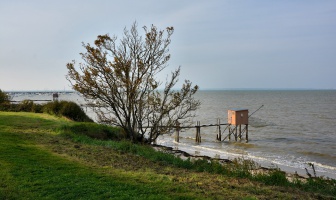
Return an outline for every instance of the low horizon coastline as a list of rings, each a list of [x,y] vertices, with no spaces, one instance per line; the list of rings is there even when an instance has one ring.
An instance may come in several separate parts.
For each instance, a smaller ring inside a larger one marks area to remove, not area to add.
[[[205,89],[200,88],[199,91],[336,91],[336,88],[332,88],[328,89],[324,88],[203,88]],[[47,93],[57,92],[62,93],[67,93],[78,92],[75,90],[60,90],[57,89],[53,90],[3,90],[3,91],[11,93],[26,93],[24,92],[31,93],[42,93],[40,92]],[[176,88],[173,90],[180,90],[180,88]],[[158,90],[162,90],[164,89],[160,89]]]
[[[336,103],[336,94],[335,90],[257,90],[201,90],[197,93],[197,97],[202,101],[202,107],[196,112],[197,116],[194,120],[201,121],[202,124],[212,124],[216,123],[219,117],[222,123],[227,121],[227,111],[231,108],[244,108],[249,109],[250,113],[264,105],[262,109],[252,116],[249,120],[249,138],[250,142],[246,145],[238,143],[227,142],[225,141],[221,143],[216,142],[216,130],[209,128],[202,128],[201,132],[202,136],[202,141],[201,145],[194,144],[195,130],[185,130],[180,140],[179,149],[186,148],[192,153],[196,151],[204,151],[208,154],[223,154],[220,158],[225,158],[226,151],[235,156],[236,154],[252,158],[257,158],[265,161],[268,168],[268,163],[273,163],[276,165],[283,165],[290,168],[290,172],[294,172],[297,167],[303,171],[305,167],[309,169],[308,163],[316,163],[316,170],[321,176],[324,172],[333,174],[332,177],[336,177],[336,154],[334,145],[336,141],[336,136],[332,124],[336,123]],[[14,96],[12,100],[21,101],[25,99],[52,99],[52,92],[43,94],[39,92],[36,95],[31,92],[13,95]],[[85,101],[83,97],[75,91],[69,91],[70,93],[59,95],[59,100],[73,101],[80,105],[84,105]],[[171,137],[165,137],[162,145],[174,147],[175,145]],[[96,116],[93,111],[85,107],[84,109],[91,118],[96,120]],[[228,133],[224,133],[223,138]]]

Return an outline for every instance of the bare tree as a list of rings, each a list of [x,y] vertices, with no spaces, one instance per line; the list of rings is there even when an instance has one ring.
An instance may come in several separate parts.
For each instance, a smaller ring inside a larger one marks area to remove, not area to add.
[[[95,41],[94,46],[82,43],[87,52],[80,54],[84,62],[79,64],[77,71],[75,60],[67,64],[68,72],[67,78],[70,82],[75,90],[82,94],[86,100],[94,104],[96,112],[98,116],[99,122],[122,127],[129,138],[133,141],[143,140],[145,137],[147,142],[152,142],[162,133],[167,133],[177,122],[182,123],[188,122],[200,105],[200,101],[196,100],[194,96],[198,89],[198,85],[192,86],[191,82],[187,80],[183,83],[181,91],[173,89],[177,82],[180,74],[180,67],[171,73],[167,79],[163,90],[158,89],[162,83],[157,78],[158,73],[165,69],[170,58],[169,47],[174,29],[170,26],[164,30],[159,30],[153,25],[149,28],[143,27],[145,33],[144,37],[139,35],[136,22],[134,22],[130,30],[125,28],[122,39],[118,40],[116,36],[111,37],[108,35],[99,35]]]

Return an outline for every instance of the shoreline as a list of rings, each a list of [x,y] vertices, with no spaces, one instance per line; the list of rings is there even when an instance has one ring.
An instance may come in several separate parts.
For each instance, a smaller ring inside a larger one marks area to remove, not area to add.
[[[206,155],[196,155],[188,153],[188,152],[171,147],[158,144],[152,144],[151,147],[157,151],[160,151],[166,153],[171,154],[182,159],[183,160],[187,160],[188,158],[195,159],[205,159],[211,162],[212,161],[216,161],[222,164],[222,165],[233,162],[231,159],[211,157]],[[335,178],[329,177],[323,176],[325,175],[319,176],[314,176],[314,171],[313,173],[312,169],[307,169],[308,171],[311,176],[310,177],[305,169],[301,169],[299,173],[296,170],[294,173],[283,169],[287,166],[282,166],[284,167],[282,168],[281,167],[277,167],[281,172],[285,173],[287,180],[290,182],[297,180],[304,182],[305,182],[310,178],[317,178],[332,179],[336,180]],[[253,160],[250,160],[257,164],[258,168],[250,170],[251,175],[262,174],[266,174],[275,169],[273,169],[269,167],[265,167],[260,164],[260,163]],[[305,171],[305,174],[301,173]],[[287,167],[287,168],[289,169],[291,167]]]
[[[187,153],[196,157],[208,157],[214,159],[220,158],[222,159],[233,160],[237,158],[239,159],[250,160],[254,162],[263,168],[268,169],[279,169],[287,174],[297,174],[305,178],[309,178],[309,174],[311,177],[315,177],[315,172],[317,177],[336,180],[336,171],[333,166],[324,165],[319,163],[311,162],[300,163],[300,166],[295,166],[289,160],[284,163],[280,163],[276,160],[269,160],[263,157],[246,154],[247,155],[243,154],[228,152],[225,150],[218,150],[210,148],[206,145],[194,145],[188,142],[182,142],[178,143],[174,141],[170,142],[165,138],[160,138],[160,140],[155,144],[171,148],[175,151],[176,150],[184,151]],[[311,166],[314,165],[314,168]]]

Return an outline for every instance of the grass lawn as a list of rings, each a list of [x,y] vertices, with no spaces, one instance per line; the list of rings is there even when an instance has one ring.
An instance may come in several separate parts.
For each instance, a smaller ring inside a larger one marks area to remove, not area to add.
[[[0,112],[0,199],[320,199],[333,199],[333,195],[317,193],[313,191],[306,191],[293,187],[267,185],[263,183],[245,178],[232,177],[221,174],[202,172],[192,169],[177,167],[162,159],[154,159],[147,154],[155,154],[150,147],[144,147],[143,154],[137,154],[130,151],[123,151],[122,148],[131,149],[136,147],[127,142],[102,141],[81,137],[74,137],[67,133],[65,127],[75,125],[79,123],[62,118],[55,117],[47,114]]]

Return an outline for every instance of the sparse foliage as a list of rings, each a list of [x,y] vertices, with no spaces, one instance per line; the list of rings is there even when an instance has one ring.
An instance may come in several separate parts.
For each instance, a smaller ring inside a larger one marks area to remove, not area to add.
[[[155,140],[160,133],[165,133],[171,129],[177,122],[184,123],[194,116],[194,111],[200,106],[200,102],[194,98],[194,94],[198,91],[198,86],[192,86],[191,82],[187,80],[183,84],[182,89],[178,91],[173,89],[177,82],[180,74],[180,67],[171,73],[171,77],[167,78],[163,91],[157,90],[162,83],[157,78],[158,73],[165,69],[170,58],[169,47],[174,29],[170,26],[164,30],[159,30],[153,24],[150,28],[143,27],[145,33],[144,37],[138,34],[136,21],[129,30],[125,28],[122,39],[118,40],[116,36],[111,37],[108,35],[99,35],[95,41],[94,46],[82,43],[87,52],[80,54],[84,62],[79,64],[79,68],[77,70],[75,61],[67,64],[68,72],[67,78],[71,83],[74,89],[84,95],[87,101],[94,104],[93,105],[101,123],[120,126],[125,130],[129,139],[136,141],[140,139],[144,139],[147,133],[147,142],[151,142]]]

